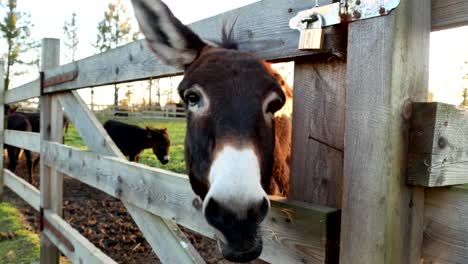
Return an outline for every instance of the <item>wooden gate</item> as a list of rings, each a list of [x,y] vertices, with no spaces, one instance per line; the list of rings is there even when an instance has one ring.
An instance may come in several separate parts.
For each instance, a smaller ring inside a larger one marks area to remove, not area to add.
[[[460,173],[460,168],[468,170],[466,162],[462,160],[436,166],[450,166],[442,175],[414,170],[414,164],[424,165],[430,155],[440,155],[435,138],[466,128],[467,115],[457,112],[459,122],[444,122],[450,117],[434,110],[430,104],[414,105],[415,101],[425,102],[427,98],[428,50],[432,14],[432,30],[468,24],[468,17],[454,10],[468,10],[466,1],[431,1],[421,0],[404,1],[389,15],[327,28],[324,49],[317,51],[299,51],[297,47],[299,32],[289,29],[288,22],[297,12],[312,7],[311,1],[264,0],[190,25],[192,29],[207,39],[214,39],[226,18],[239,16],[235,33],[242,49],[252,51],[271,61],[295,61],[292,168],[290,201],[271,196],[272,209],[263,226],[264,249],[261,258],[272,263],[337,263],[339,257],[341,263],[419,263],[421,259],[428,262],[462,263],[468,259],[468,238],[466,225],[459,220],[467,217],[468,209],[463,203],[468,196],[464,189],[425,189],[421,187],[444,186],[468,182],[466,174]],[[4,105],[40,96],[41,116],[41,134],[6,130],[0,121],[0,142],[41,153],[40,191],[6,169],[0,180],[0,188],[6,185],[41,213],[42,221],[41,246],[41,263],[57,263],[60,250],[75,263],[114,263],[61,218],[63,173],[121,200],[163,263],[200,263],[204,261],[178,228],[177,223],[211,238],[215,233],[192,203],[195,198],[186,176],[126,161],[93,114],[74,90],[89,87],[175,75],[182,73],[157,61],[141,40],[76,62],[59,66],[59,40],[46,38],[43,42],[41,78],[6,92],[0,85],[0,119],[4,119],[3,111]],[[61,144],[63,110],[79,131],[89,150],[82,150]],[[467,156],[468,137],[447,137],[444,147],[449,161],[455,151]],[[421,131],[420,118],[429,118],[429,126]],[[460,144],[461,149],[445,147],[453,142]],[[456,173],[456,180],[446,180],[449,173]],[[333,0],[322,0],[319,5],[330,4]],[[405,175],[408,167],[409,186]],[[347,60],[339,59],[348,54]],[[441,219],[440,214],[449,216]]]

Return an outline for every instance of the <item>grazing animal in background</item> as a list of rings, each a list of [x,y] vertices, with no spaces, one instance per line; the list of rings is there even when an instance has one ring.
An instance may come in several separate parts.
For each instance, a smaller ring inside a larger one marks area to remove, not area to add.
[[[288,98],[288,93],[282,85],[283,81],[268,63],[249,53],[236,50],[237,46],[232,40],[232,30],[223,32],[221,44],[211,44],[203,40],[175,17],[166,5],[161,0],[132,0],[133,7],[142,32],[145,36],[148,46],[164,63],[184,70],[184,78],[178,87],[178,91],[185,104],[187,115],[187,131],[185,141],[185,159],[192,190],[203,200],[202,210],[207,222],[218,231],[218,243],[225,259],[235,262],[248,262],[260,256],[263,244],[260,232],[260,224],[265,218],[271,206],[266,192],[287,193],[290,175],[274,176],[273,171],[289,173],[288,159],[278,165],[274,155],[283,145],[275,145],[281,143],[290,148],[290,127],[281,128],[281,133],[275,133],[279,125],[290,126],[290,121],[275,122],[275,113],[282,108]],[[280,158],[289,159],[289,155],[284,154]],[[285,135],[289,138],[277,138]],[[272,182],[276,185],[271,189]]]
[[[124,155],[129,156],[129,160],[132,161],[138,162],[140,157],[141,152],[145,149],[152,148],[153,152],[162,164],[166,164],[169,162],[170,158],[169,154],[170,142],[169,136],[166,129],[159,129],[147,127],[144,129],[140,127],[113,120],[109,120],[104,123],[105,129],[111,138]]]
[[[13,108],[5,106],[6,110],[8,107],[8,113],[6,117],[7,123],[6,129],[40,133],[40,112],[34,112],[33,113],[27,112],[23,112],[17,111],[17,107]],[[8,167],[10,171],[14,172],[16,168],[18,161],[21,149],[13,146],[5,145],[8,154],[9,160],[9,165]],[[25,149],[24,151],[26,158],[26,160],[28,171],[29,182],[32,183],[32,172],[39,162],[40,158],[38,156],[33,162],[32,160],[30,151]],[[65,116],[63,118],[63,126],[65,129],[65,133],[67,133],[69,124],[69,119]]]
[[[31,124],[32,130],[32,132],[36,132],[39,133],[40,131],[40,113],[38,112],[18,112],[17,110],[17,113],[19,113],[27,117],[29,120]],[[69,124],[69,120],[64,114],[63,119],[63,126],[66,134],[68,131]]]
[[[31,124],[29,120],[26,116],[19,113],[13,113],[6,116],[7,121],[6,128],[10,130],[15,130],[32,132],[32,128]],[[21,149],[10,145],[4,144],[7,151],[9,160],[8,169],[13,172],[15,172],[18,161],[20,154]],[[27,165],[28,171],[28,179],[31,184],[32,182],[32,165],[31,152],[25,149],[24,151],[26,158]]]

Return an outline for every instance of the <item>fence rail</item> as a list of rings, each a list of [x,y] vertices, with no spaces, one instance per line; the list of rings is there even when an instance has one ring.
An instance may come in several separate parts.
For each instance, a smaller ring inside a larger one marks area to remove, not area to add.
[[[163,107],[149,106],[132,106],[126,107],[110,105],[95,105],[87,104],[88,108],[92,110],[94,114],[103,117],[136,118],[151,119],[149,118],[160,119],[184,119],[186,116],[185,110],[183,107],[167,106]]]

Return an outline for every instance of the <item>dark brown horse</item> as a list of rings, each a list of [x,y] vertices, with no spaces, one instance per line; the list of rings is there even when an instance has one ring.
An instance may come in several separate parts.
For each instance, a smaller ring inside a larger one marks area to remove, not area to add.
[[[185,104],[187,115],[187,130],[185,144],[185,158],[190,182],[193,190],[203,201],[203,212],[207,222],[219,232],[219,243],[224,257],[230,261],[247,262],[256,258],[262,253],[262,239],[259,231],[261,223],[267,215],[270,205],[267,192],[287,193],[289,182],[289,153],[277,158],[275,154],[281,146],[275,147],[275,142],[281,143],[290,148],[289,139],[278,139],[275,134],[275,114],[286,102],[289,91],[285,92],[282,86],[284,82],[269,64],[251,54],[236,50],[236,45],[232,42],[230,33],[223,33],[223,41],[220,45],[210,44],[204,41],[176,18],[161,0],[132,0],[136,16],[150,48],[166,64],[185,70],[185,75],[178,89],[179,93]],[[290,129],[284,126],[280,134],[290,137]],[[274,177],[273,171],[288,174]],[[289,121],[280,123],[289,126]]]
[[[17,111],[18,107],[13,108],[5,104],[6,124],[6,128],[10,130],[15,130],[22,131],[40,133],[40,112],[35,112],[30,113],[28,112],[23,112]],[[20,155],[21,149],[16,147],[4,144],[7,150],[9,161],[8,169],[13,172],[15,172],[18,162]],[[31,151],[24,149],[24,153],[26,157],[26,161],[28,172],[28,178],[30,183],[32,183],[32,178],[33,171],[39,162],[39,157],[32,161]],[[68,130],[69,120],[65,115],[63,118],[63,125],[65,129],[66,134]]]

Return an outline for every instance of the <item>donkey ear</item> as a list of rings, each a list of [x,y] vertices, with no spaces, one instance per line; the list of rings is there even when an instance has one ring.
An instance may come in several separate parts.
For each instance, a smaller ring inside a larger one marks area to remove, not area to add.
[[[201,51],[207,44],[197,35],[186,26],[181,23],[173,14],[167,6],[161,0],[132,0],[132,4],[134,8],[135,14],[142,32],[145,36],[151,50],[164,62],[169,65],[180,68],[190,65],[198,56]]]

